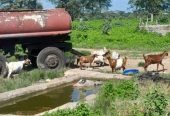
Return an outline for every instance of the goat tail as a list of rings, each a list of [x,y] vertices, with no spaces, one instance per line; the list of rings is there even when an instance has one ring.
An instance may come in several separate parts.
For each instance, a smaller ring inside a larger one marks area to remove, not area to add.
[[[144,53],[143,56],[144,60],[146,60],[146,57]]]
[[[127,57],[125,56],[123,60],[123,65],[125,66],[127,62]]]

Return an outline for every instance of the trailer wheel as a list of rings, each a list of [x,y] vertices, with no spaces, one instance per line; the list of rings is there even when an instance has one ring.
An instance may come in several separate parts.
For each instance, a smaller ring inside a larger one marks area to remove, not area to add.
[[[8,71],[7,66],[6,68],[6,63],[7,61],[5,57],[4,56],[0,56],[0,77],[5,77],[7,75]]]
[[[41,50],[37,57],[37,64],[38,68],[43,69],[54,69],[59,70],[64,68],[65,66],[65,64],[64,55],[62,51],[55,47],[46,47],[48,48],[43,48],[45,49]]]

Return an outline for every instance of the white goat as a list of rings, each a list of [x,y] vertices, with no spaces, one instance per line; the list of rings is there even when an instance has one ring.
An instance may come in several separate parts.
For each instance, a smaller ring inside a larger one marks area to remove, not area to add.
[[[124,59],[122,58],[118,58],[117,61],[115,69],[120,69],[122,66],[124,62]]]
[[[23,69],[24,65],[28,65],[32,63],[31,62],[29,59],[27,59],[23,61],[13,62],[8,62],[10,63],[6,62],[6,65],[8,69],[8,74],[7,78],[10,78],[11,74],[16,73],[18,73]]]
[[[94,58],[93,63],[97,63],[98,64],[99,62],[100,66],[104,65],[104,60],[105,60],[103,56],[107,51],[108,50],[104,47],[103,49],[95,51],[94,51],[90,54],[97,54],[97,57]]]
[[[97,54],[97,58],[96,56],[95,59],[94,58],[93,63],[97,63],[101,65],[100,66],[104,65],[105,61],[105,57],[102,56],[108,51],[105,46],[103,49],[91,52],[93,53],[91,54]],[[120,55],[120,54],[114,51],[112,53],[112,59],[116,59],[114,60],[119,59]],[[122,60],[118,60],[119,62]],[[121,64],[121,63],[120,62],[120,64]]]
[[[112,59],[116,59],[120,58],[120,54],[114,51],[112,53]]]

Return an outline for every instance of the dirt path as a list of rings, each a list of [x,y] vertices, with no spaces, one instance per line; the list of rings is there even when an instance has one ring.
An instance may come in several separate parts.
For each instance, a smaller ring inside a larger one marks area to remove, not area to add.
[[[140,62],[144,62],[144,60],[142,59],[128,59],[127,66],[127,68],[136,68],[140,70],[142,73],[144,70],[144,68],[142,67],[138,67],[138,63]],[[168,69],[163,73],[169,73],[170,75],[170,58],[169,57],[165,59],[164,58],[163,63],[165,67],[165,69]],[[157,66],[156,64],[153,64],[148,67],[148,71],[152,71],[155,70],[156,72]],[[161,64],[159,67],[160,71],[162,68]]]
[[[123,56],[127,56],[128,59],[126,68],[132,68],[139,69],[140,72],[144,72],[144,68],[143,67],[139,67],[138,65],[140,62],[144,62],[143,57],[143,52],[139,51],[135,51],[119,50],[114,50],[117,51],[123,58]],[[165,69],[168,69],[163,73],[167,73],[170,74],[170,55],[169,56],[164,59],[163,58],[163,63],[165,67]],[[111,72],[111,70],[109,66],[107,66],[97,69],[102,72]],[[151,71],[156,70],[157,67],[156,64],[153,64],[148,67],[148,71]],[[83,51],[87,51],[91,52],[95,50],[96,49],[89,49],[79,48],[75,48],[76,50]],[[156,54],[161,52],[151,52],[153,53],[148,53],[151,54]],[[162,68],[161,64],[159,67],[160,71]],[[168,53],[170,54],[170,52]]]

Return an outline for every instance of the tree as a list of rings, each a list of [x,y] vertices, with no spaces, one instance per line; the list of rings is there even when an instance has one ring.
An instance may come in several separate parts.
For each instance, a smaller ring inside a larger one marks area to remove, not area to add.
[[[163,9],[166,11],[170,11],[170,0],[164,0]]]
[[[164,1],[165,0],[129,0],[129,4],[134,8],[136,9],[134,10],[136,10],[143,13],[144,12],[151,15],[151,22],[153,22],[153,17],[154,15],[158,15],[159,14],[162,9],[163,11],[162,5],[163,7]]]
[[[81,18],[79,17],[86,13],[90,13],[94,15],[97,13],[95,12],[100,12],[101,14],[102,9],[108,9],[111,5],[111,0],[48,0],[52,3],[56,5],[56,7],[62,7],[66,8],[66,9],[71,15],[73,19],[76,18]]]
[[[36,1],[38,0],[1,0],[0,3],[0,8],[4,10],[8,10],[21,9],[42,9],[43,8],[41,4],[38,2]]]

